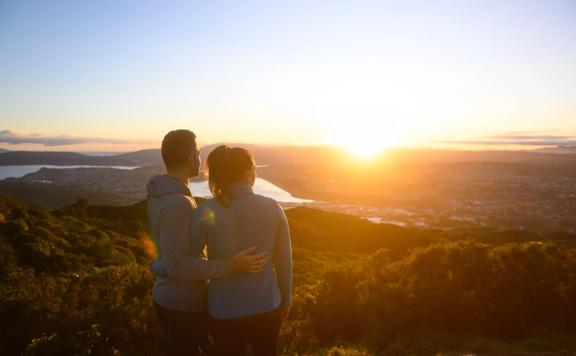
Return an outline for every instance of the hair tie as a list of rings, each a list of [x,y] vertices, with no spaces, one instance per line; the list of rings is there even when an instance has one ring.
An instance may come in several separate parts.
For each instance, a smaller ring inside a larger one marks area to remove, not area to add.
[[[227,164],[229,161],[229,154],[231,150],[231,147],[230,147],[226,145],[224,147],[224,162]]]

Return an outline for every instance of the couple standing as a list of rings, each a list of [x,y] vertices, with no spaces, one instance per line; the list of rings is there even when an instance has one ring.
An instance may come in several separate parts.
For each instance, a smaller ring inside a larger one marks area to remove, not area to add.
[[[187,130],[177,130],[167,133],[162,143],[162,156],[168,173],[152,178],[148,185],[148,223],[160,258],[151,264],[156,277],[152,293],[153,301],[166,335],[170,355],[200,355],[205,353],[209,331],[214,342],[212,355],[244,355],[248,343],[256,355],[276,355],[276,345],[281,322],[288,317],[291,298],[292,276],[291,244],[287,218],[276,200],[253,193],[252,188],[256,178],[254,158],[248,149],[219,146],[210,153],[207,159],[209,185],[213,198],[197,206],[188,187],[189,179],[199,174],[200,158],[194,133]]]

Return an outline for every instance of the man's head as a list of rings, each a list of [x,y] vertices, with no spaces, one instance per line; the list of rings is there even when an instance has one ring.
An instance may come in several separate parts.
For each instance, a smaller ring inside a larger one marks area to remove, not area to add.
[[[185,173],[189,178],[199,175],[200,160],[196,142],[196,136],[192,131],[181,129],[171,131],[163,138],[161,151],[164,163],[168,172],[172,172]]]

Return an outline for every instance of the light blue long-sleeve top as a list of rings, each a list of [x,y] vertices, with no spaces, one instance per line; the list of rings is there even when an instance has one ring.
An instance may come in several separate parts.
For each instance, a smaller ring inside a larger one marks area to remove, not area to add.
[[[290,305],[292,284],[292,257],[290,235],[286,217],[282,209],[275,200],[254,193],[247,183],[233,183],[231,187],[233,194],[229,207],[225,207],[215,199],[208,200],[198,206],[192,220],[191,233],[193,244],[206,245],[208,259],[227,259],[237,252],[251,246],[256,246],[256,252],[268,252],[272,258],[262,271],[254,274],[242,273],[216,279],[211,279],[208,285],[207,309],[211,316],[217,319],[229,319],[253,315],[271,311],[279,307],[286,307]]]

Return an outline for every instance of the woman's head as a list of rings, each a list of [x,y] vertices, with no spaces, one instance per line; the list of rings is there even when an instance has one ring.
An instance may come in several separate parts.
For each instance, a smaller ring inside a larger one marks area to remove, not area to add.
[[[221,145],[216,148],[208,155],[206,163],[208,169],[209,181],[209,187],[214,197],[223,203],[228,199],[234,197],[230,187],[231,183],[238,182],[244,182],[253,187],[256,178],[254,157],[250,151],[244,148]]]

